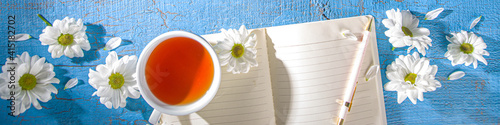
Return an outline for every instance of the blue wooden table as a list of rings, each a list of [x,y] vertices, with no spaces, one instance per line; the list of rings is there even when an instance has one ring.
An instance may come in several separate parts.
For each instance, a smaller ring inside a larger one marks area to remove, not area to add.
[[[0,0],[0,40],[0,60],[7,58],[7,34],[8,16],[15,16],[15,23],[16,33],[28,33],[36,38],[16,43],[16,50],[18,55],[25,51],[47,58],[47,62],[51,63],[55,66],[56,78],[60,79],[61,83],[54,86],[60,91],[48,103],[41,103],[43,110],[37,110],[33,107],[17,117],[13,117],[6,115],[10,110],[6,107],[9,102],[5,100],[0,101],[0,120],[5,124],[146,124],[152,109],[142,98],[136,99],[127,99],[127,107],[117,109],[108,109],[99,102],[99,97],[90,95],[96,90],[88,84],[88,75],[89,69],[95,69],[96,65],[105,63],[105,59],[109,51],[102,50],[106,42],[113,37],[120,37],[125,40],[115,51],[120,55],[139,55],[147,43],[161,33],[176,30],[183,30],[193,32],[197,34],[207,34],[218,33],[221,28],[237,28],[244,23],[248,29],[317,21],[363,15],[374,15],[375,19],[383,83],[388,83],[385,68],[399,55],[406,55],[406,50],[401,48],[391,51],[392,47],[384,33],[388,29],[380,22],[387,17],[385,11],[394,8],[409,10],[421,20],[419,27],[428,28],[431,32],[432,46],[427,51],[426,57],[430,59],[430,64],[440,66],[436,76],[443,86],[432,92],[423,93],[425,100],[414,105],[408,100],[398,105],[396,92],[384,91],[385,103],[388,124],[460,124],[469,123],[473,124],[500,123],[500,44],[500,13],[498,9],[499,3],[495,0],[471,0],[467,1],[441,0],[347,0],[328,1],[320,0],[302,1],[274,1],[262,0],[228,1],[222,0],[200,1],[170,0],[166,2],[159,0],[143,0],[139,1],[115,0],[90,0],[86,1],[64,0],[51,1],[45,0]],[[69,58],[64,56],[53,60],[47,50],[49,46],[43,46],[37,38],[42,32],[46,25],[35,14],[43,14],[50,22],[66,17],[81,18],[87,27],[86,31],[92,47],[90,51],[84,51],[85,57],[81,58]],[[486,50],[491,54],[486,57],[488,65],[480,63],[477,69],[465,65],[452,66],[450,61],[443,56],[449,43],[444,37],[460,30],[472,31],[482,37],[488,46]],[[422,20],[425,13],[443,6],[444,11],[437,19],[428,21]],[[461,70],[466,72],[466,76],[459,80],[451,81],[446,80],[447,76],[455,70]],[[71,89],[63,90],[65,84],[70,78],[79,78],[79,84]],[[472,20],[483,15],[482,21],[473,29],[468,29]],[[0,65],[4,65],[5,61],[0,61]]]

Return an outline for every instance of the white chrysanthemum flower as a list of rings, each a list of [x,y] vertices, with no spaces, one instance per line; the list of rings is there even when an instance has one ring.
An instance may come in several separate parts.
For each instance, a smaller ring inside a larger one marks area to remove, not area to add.
[[[417,104],[417,97],[420,101],[424,100],[423,96],[423,92],[434,91],[437,87],[441,87],[441,83],[435,79],[435,75],[438,69],[437,65],[429,65],[429,59],[422,57],[421,59],[419,54],[415,52],[413,55],[409,55],[405,56],[401,55],[393,62],[387,67],[387,78],[391,81],[384,85],[385,91],[397,91],[398,98],[397,99],[398,103],[401,103],[408,97],[413,104]]]
[[[228,65],[227,71],[235,74],[244,73],[248,73],[250,67],[254,67],[258,66],[256,59],[256,55],[257,51],[255,47],[256,45],[256,35],[248,32],[244,25],[242,25],[239,30],[234,29],[230,29],[226,31],[225,29],[221,29],[222,34],[224,34],[225,38],[217,43],[214,47],[218,54],[218,56],[222,66]]]
[[[125,56],[120,59],[119,60],[116,51],[111,51],[107,57],[105,65],[101,64],[96,67],[96,71],[89,69],[89,84],[94,88],[98,90],[92,95],[96,95],[100,97],[100,102],[110,109],[113,108],[117,109],[118,107],[122,107],[122,108],[126,106],[126,98],[129,97],[136,99],[140,97],[140,93],[136,81],[136,68],[137,58],[135,55],[131,56]]]
[[[41,58],[35,54],[32,58],[27,52],[23,52],[21,56],[19,56],[13,60],[7,59],[6,65],[2,66],[2,72],[0,75],[0,95],[2,99],[11,99],[11,92],[15,93],[14,98],[15,106],[14,115],[18,115],[24,112],[28,109],[33,105],[37,109],[43,109],[38,101],[47,102],[52,99],[51,93],[57,94],[58,90],[50,83],[60,83],[59,79],[53,77],[57,74],[55,74],[53,65],[45,62],[45,58],[43,57]],[[13,83],[10,83],[12,79]]]
[[[85,32],[86,28],[80,18],[76,22],[74,18],[66,17],[62,20],[55,20],[52,26],[48,26],[41,32],[43,32],[40,36],[40,40],[43,45],[49,45],[48,51],[52,54],[52,58],[59,58],[64,55],[70,58],[77,57],[83,57],[84,55],[82,49],[87,51],[91,48],[89,43],[88,38]]]
[[[384,34],[389,37],[389,42],[395,47],[401,47],[410,46],[407,51],[410,52],[413,48],[417,48],[418,52],[425,56],[426,55],[426,51],[431,45],[432,40],[428,36],[431,32],[426,28],[418,28],[419,20],[412,14],[407,10],[400,11],[398,8],[396,12],[393,8],[392,10],[385,11],[389,19],[384,19],[382,22],[386,28],[390,28]]]
[[[446,36],[446,38],[450,43],[447,48],[448,51],[445,53],[445,57],[447,57],[451,62],[453,66],[457,65],[458,64],[466,64],[464,65],[468,66],[473,63],[474,68],[477,68],[478,62],[476,61],[480,61],[487,65],[487,62],[483,56],[484,55],[489,56],[489,53],[485,50],[487,46],[484,42],[482,38],[476,35],[472,32],[469,33],[465,31],[462,31],[458,33],[450,33],[454,36],[450,38],[450,37]]]

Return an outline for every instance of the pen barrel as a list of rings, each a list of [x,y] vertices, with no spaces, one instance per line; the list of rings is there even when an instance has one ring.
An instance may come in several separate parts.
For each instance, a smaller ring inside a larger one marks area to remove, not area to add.
[[[351,103],[354,93],[357,81],[357,78],[361,68],[361,66],[365,53],[368,43],[369,36],[370,32],[368,31],[364,31],[362,40],[358,47],[358,49],[356,53],[356,56],[354,60],[353,65],[351,69],[352,72],[350,73],[344,96],[344,103],[343,103],[339,113],[339,118],[343,121],[336,124],[343,124],[345,118]]]
[[[369,36],[370,32],[368,31],[364,31],[363,33],[363,37],[361,42],[358,46],[358,50],[356,52],[355,58],[353,62],[353,65],[350,71],[352,71],[349,76],[344,96],[344,102],[350,102],[353,96],[357,80],[358,75],[360,71],[365,53],[368,43]]]

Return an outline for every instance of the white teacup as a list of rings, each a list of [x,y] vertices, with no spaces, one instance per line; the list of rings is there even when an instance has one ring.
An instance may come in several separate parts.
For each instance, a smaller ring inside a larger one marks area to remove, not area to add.
[[[139,58],[136,69],[139,89],[141,94],[148,104],[154,108],[154,110],[151,115],[149,119],[149,123],[156,124],[158,121],[161,113],[178,116],[181,115],[187,115],[198,111],[205,107],[215,96],[219,87],[221,79],[221,70],[219,61],[215,51],[207,41],[200,36],[188,32],[182,31],[172,31],[160,35],[149,42],[142,52]],[[183,105],[170,105],[165,103],[161,101],[153,94],[148,86],[147,81],[145,76],[146,64],[151,54],[156,47],[161,43],[166,40],[175,37],[185,37],[190,38],[196,41],[202,45],[208,52],[211,57],[213,63],[214,71],[213,80],[208,90],[202,97],[195,101],[191,103]]]

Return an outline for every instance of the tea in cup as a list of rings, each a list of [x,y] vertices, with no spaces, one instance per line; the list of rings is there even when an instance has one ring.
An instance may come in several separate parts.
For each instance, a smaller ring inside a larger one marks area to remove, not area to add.
[[[155,38],[145,47],[140,56],[137,65],[137,79],[140,91],[146,102],[154,108],[154,110],[148,121],[154,124],[157,123],[161,113],[172,115],[187,115],[200,110],[210,102],[216,94],[220,84],[221,78],[221,70],[219,61],[215,51],[209,43],[200,36],[184,31],[171,31],[163,34]]]

